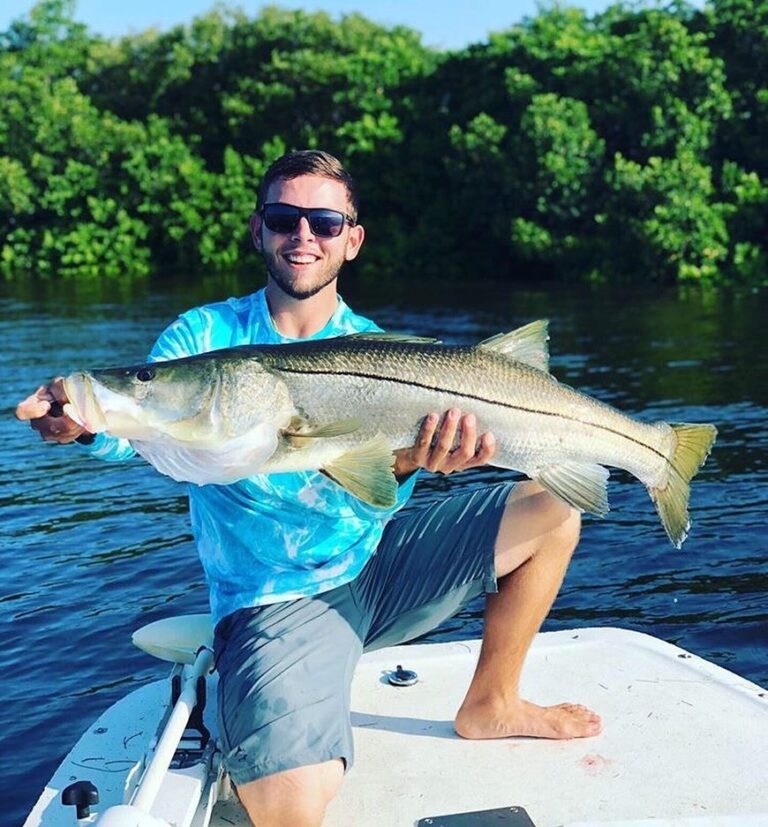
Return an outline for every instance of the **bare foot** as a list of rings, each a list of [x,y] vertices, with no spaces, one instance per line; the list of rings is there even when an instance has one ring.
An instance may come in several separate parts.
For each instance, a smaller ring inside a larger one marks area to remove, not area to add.
[[[471,709],[460,709],[455,722],[455,730],[461,737],[469,739],[484,739],[523,736],[553,739],[567,739],[588,737],[598,735],[602,727],[600,717],[590,709],[581,705],[565,703],[554,706],[544,707],[522,700],[517,700],[513,705],[502,708],[477,706]]]

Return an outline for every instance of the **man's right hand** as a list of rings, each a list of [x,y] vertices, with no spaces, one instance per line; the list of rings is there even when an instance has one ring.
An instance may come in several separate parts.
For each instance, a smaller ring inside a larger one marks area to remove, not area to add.
[[[32,429],[38,432],[43,440],[64,444],[73,442],[79,437],[89,432],[64,413],[65,407],[69,402],[64,389],[62,377],[56,377],[47,385],[42,385],[31,395],[18,404],[15,413],[18,420],[30,422]]]

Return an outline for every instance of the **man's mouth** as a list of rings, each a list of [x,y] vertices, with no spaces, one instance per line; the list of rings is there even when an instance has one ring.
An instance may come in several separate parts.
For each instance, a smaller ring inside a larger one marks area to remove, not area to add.
[[[311,254],[295,253],[288,253],[284,255],[285,260],[290,264],[299,266],[312,264],[319,260],[319,257]]]

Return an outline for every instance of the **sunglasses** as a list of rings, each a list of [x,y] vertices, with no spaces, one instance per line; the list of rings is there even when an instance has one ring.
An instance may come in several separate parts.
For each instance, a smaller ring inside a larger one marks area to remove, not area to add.
[[[280,202],[264,204],[259,211],[265,226],[272,232],[280,234],[287,234],[293,232],[298,225],[302,217],[306,218],[313,234],[322,237],[339,237],[346,223],[353,227],[357,221],[349,215],[339,211],[323,208],[304,208]]]

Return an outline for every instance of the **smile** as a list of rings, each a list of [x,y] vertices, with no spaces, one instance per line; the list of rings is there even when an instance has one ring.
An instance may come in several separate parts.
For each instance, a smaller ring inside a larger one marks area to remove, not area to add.
[[[284,257],[289,263],[299,265],[311,264],[319,260],[319,257],[309,254],[304,254],[293,253],[289,254],[285,254]]]

